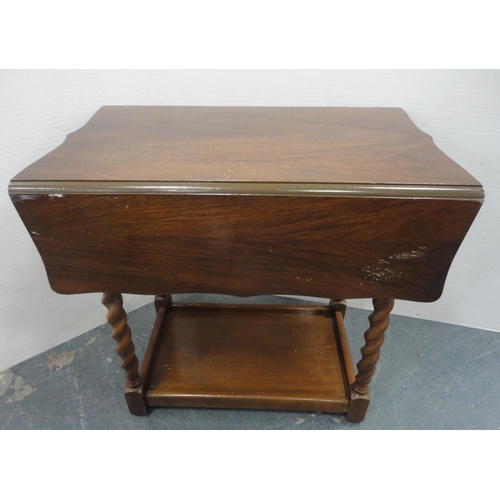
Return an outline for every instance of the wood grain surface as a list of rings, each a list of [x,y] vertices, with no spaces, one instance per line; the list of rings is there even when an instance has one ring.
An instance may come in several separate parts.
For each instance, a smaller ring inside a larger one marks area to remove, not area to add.
[[[403,184],[480,186],[479,182],[436,147],[431,137],[417,128],[404,111],[398,108],[201,107],[141,106],[107,106],[100,109],[83,128],[70,134],[62,145],[15,176],[14,181],[100,181],[227,182]]]
[[[59,293],[77,293],[96,292],[166,295],[174,293],[222,293],[242,296],[277,294],[351,298],[382,297],[420,301],[434,301],[440,296],[450,264],[481,205],[471,201],[413,199],[277,197],[242,196],[84,195],[14,195],[12,199],[43,259],[52,288]]]
[[[127,377],[126,399],[133,414],[146,414],[148,405],[236,407],[346,412],[350,421],[362,421],[369,401],[368,389],[394,299],[430,302],[440,297],[450,265],[480,208],[484,195],[480,183],[437,148],[431,137],[418,129],[400,108],[247,108],[118,106],[101,108],[83,128],[69,135],[62,145],[14,177],[8,192],[42,258],[52,290],[66,294],[105,292],[104,299]],[[328,307],[308,308],[185,306],[172,304],[170,294],[199,292],[244,296],[277,294],[340,298],[374,298],[375,307],[355,379],[343,327],[344,303],[338,298]],[[121,299],[121,293],[155,295],[159,314],[140,375]]]
[[[348,403],[345,369],[339,359],[339,341],[328,307],[306,307],[174,304],[156,346],[148,385],[144,387],[146,402],[152,406],[181,406],[245,408],[314,411],[346,412]]]

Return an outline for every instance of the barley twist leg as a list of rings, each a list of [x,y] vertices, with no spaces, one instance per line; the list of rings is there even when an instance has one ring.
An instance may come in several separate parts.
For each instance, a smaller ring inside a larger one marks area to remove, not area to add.
[[[147,413],[147,409],[142,394],[142,390],[143,380],[139,373],[139,363],[137,358],[130,328],[127,322],[127,316],[123,306],[123,299],[121,294],[117,293],[104,293],[102,299],[102,303],[108,310],[107,317],[107,321],[113,328],[112,336],[117,343],[116,353],[121,357],[121,367],[125,372],[126,380],[125,395],[129,408],[130,412],[136,415],[143,415]]]
[[[394,299],[373,299],[374,311],[369,317],[370,327],[364,334],[365,344],[361,350],[362,357],[357,366],[358,372],[354,382],[351,387],[351,399],[347,419],[352,422],[359,422],[363,420],[369,403],[369,384],[375,371],[377,362],[379,358],[381,345],[383,344],[385,332],[389,324],[389,316],[394,304]]]

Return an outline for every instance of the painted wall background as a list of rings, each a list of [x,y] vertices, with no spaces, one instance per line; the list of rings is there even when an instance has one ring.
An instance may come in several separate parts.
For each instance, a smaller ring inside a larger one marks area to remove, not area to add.
[[[126,70],[0,70],[0,180],[3,194],[0,198],[0,271],[2,278],[0,294],[0,371],[64,342],[104,322],[106,313],[98,295],[59,296],[49,288],[41,260],[7,195],[7,184],[15,174],[62,143],[67,134],[81,127],[102,105],[164,105],[383,106],[403,108],[419,128],[431,135],[439,148],[483,183],[486,194],[485,204],[459,251],[452,266],[442,298],[431,305],[398,301],[393,313],[500,332],[500,317],[497,313],[497,296],[500,289],[500,224],[500,70]],[[129,311],[152,301],[152,297],[124,296]],[[349,301],[352,307],[370,308],[369,300]]]

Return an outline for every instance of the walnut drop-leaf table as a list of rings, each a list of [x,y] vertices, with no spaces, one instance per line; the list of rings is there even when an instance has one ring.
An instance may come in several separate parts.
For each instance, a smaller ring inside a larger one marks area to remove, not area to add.
[[[125,395],[131,413],[145,416],[151,407],[168,406],[268,409],[347,413],[348,421],[363,421],[369,402],[369,383],[374,373],[394,299],[429,302],[439,299],[452,261],[479,210],[484,196],[481,184],[435,146],[432,138],[417,128],[403,110],[396,108],[328,108],[109,106],[101,108],[84,127],[68,135],[63,144],[19,173],[10,183],[9,194],[43,260],[52,290],[62,294],[101,292],[126,377]],[[155,295],[157,318],[144,359],[138,363],[122,299],[122,293]],[[328,305],[235,305],[172,302],[172,293],[216,293],[245,297],[259,295],[296,295],[331,299]],[[374,305],[358,365],[354,368],[344,327],[345,299],[372,298]]]

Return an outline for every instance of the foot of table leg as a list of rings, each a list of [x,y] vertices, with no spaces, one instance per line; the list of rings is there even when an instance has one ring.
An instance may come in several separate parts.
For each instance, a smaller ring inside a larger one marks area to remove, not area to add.
[[[126,382],[124,393],[130,412],[135,415],[145,415],[149,412],[142,393],[143,389],[143,380],[139,373],[139,363],[135,351],[135,347],[132,341],[130,328],[127,322],[127,318],[126,313],[123,307],[123,299],[121,294],[111,293],[103,293],[102,304],[108,309],[107,322],[113,327],[112,337],[116,340],[117,344],[116,353],[122,358],[121,368],[125,370]]]
[[[389,324],[389,316],[394,304],[394,299],[373,299],[374,311],[369,317],[370,327],[364,334],[365,344],[361,350],[362,357],[357,366],[358,371],[355,381],[351,386],[351,390],[349,408],[347,415],[347,420],[351,422],[360,422],[364,419],[369,403],[370,398],[369,393],[369,384],[376,368],[376,364],[380,355],[380,348],[384,340],[384,334]]]

